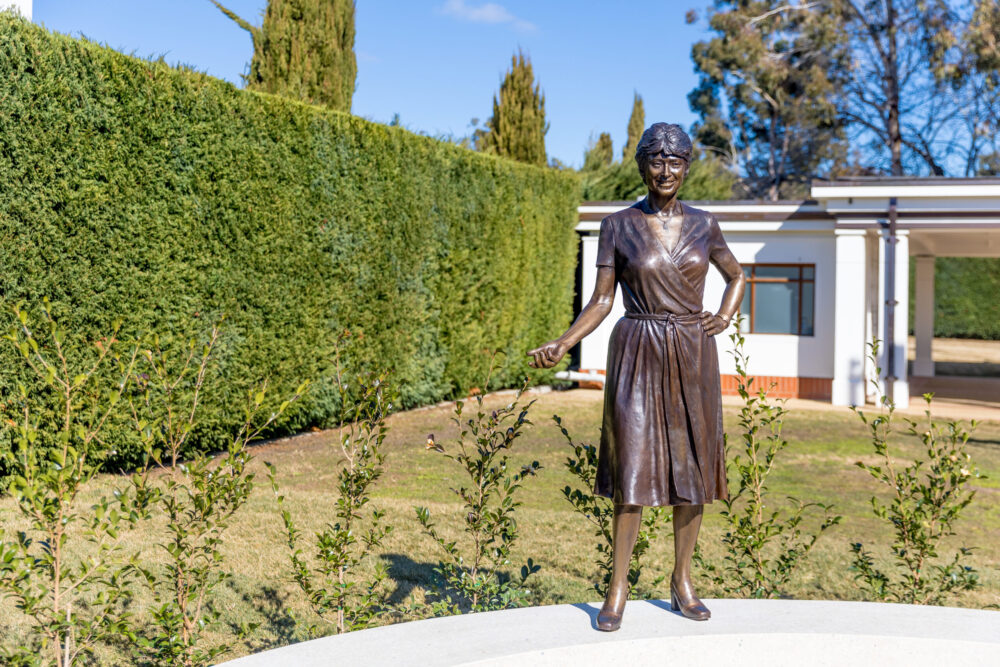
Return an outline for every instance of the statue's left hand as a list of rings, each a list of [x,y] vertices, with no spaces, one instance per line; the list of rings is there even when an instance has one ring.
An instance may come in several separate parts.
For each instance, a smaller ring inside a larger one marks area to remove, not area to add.
[[[724,318],[712,313],[704,310],[701,314],[701,319],[704,330],[707,336],[714,336],[724,331],[729,325],[729,321]]]
[[[527,355],[533,357],[533,361],[529,362],[529,366],[536,368],[550,368],[556,365],[560,361],[567,351],[565,345],[557,341],[550,341],[539,347],[527,352]]]

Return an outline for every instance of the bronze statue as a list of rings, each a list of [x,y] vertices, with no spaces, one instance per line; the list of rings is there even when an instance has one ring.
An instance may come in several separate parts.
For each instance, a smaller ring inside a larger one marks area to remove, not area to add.
[[[745,286],[743,270],[726,244],[714,215],[681,203],[676,196],[687,174],[693,149],[688,135],[678,126],[657,122],[643,133],[634,157],[649,193],[641,202],[606,217],[601,223],[597,260],[598,272],[593,295],[574,323],[561,337],[529,352],[534,368],[550,368],[573,346],[598,326],[611,310],[616,284],[620,283],[627,313],[615,326],[609,342],[602,431],[595,493],[614,500],[613,541],[613,569],[607,596],[597,619],[598,630],[617,631],[628,595],[627,574],[644,506],[674,506],[675,564],[671,579],[671,608],[694,620],[707,620],[711,614],[695,594],[690,575],[691,561],[702,519],[704,504],[727,497],[718,358],[713,336],[725,330],[740,306]],[[717,315],[701,309],[709,261],[726,277],[727,286]]]

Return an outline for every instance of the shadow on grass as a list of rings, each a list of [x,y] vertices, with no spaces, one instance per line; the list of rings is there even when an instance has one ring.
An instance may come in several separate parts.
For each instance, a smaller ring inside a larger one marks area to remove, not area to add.
[[[387,563],[387,573],[396,586],[387,601],[391,605],[402,604],[411,594],[415,588],[419,587],[429,592],[437,588],[441,588],[443,583],[440,576],[436,571],[437,563],[415,561],[405,554],[391,553],[380,556]]]
[[[233,636],[239,638],[252,653],[295,643],[307,638],[297,631],[298,623],[289,610],[289,593],[283,593],[273,586],[264,585],[252,591],[241,589],[230,579],[226,584],[235,593],[239,594],[244,602],[255,611],[259,620],[255,626],[248,627],[229,621],[228,625]],[[251,638],[251,634],[256,634],[257,638]]]
[[[449,608],[461,613],[466,613],[470,611],[469,601],[456,591],[452,589],[436,569],[441,565],[437,562],[417,562],[405,554],[391,553],[380,556],[387,563],[387,574],[396,587],[387,599],[387,606],[403,605],[417,587],[423,590],[424,604],[446,603]],[[496,572],[498,583],[510,582],[514,574],[510,572]]]
[[[1000,439],[994,438],[978,438],[974,436],[970,436],[968,441],[970,444],[981,445],[996,447],[1000,446]]]

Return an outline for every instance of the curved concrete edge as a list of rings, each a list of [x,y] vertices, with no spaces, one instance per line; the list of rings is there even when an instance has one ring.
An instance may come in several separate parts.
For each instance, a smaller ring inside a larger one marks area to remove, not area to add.
[[[599,603],[536,607],[415,621],[304,642],[227,662],[225,667],[289,667],[415,665],[475,665],[480,666],[617,664],[626,661],[635,664],[680,660],[682,664],[717,665],[880,665],[1000,665],[1000,612],[952,608],[853,602],[766,600],[706,600],[714,615],[710,622],[692,622],[671,611],[667,600],[629,601],[621,630],[605,634],[594,629]]]

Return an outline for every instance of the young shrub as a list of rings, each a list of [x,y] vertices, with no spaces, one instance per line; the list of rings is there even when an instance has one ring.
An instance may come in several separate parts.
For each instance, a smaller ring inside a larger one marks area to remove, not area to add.
[[[606,595],[611,576],[613,555],[612,544],[612,524],[614,509],[612,500],[595,495],[593,491],[597,470],[598,450],[593,444],[575,442],[557,414],[552,416],[573,452],[566,460],[566,467],[581,483],[582,488],[564,487],[563,494],[576,512],[593,524],[596,537],[600,538],[595,545],[598,556],[596,561],[600,579],[594,583],[594,589],[602,597]],[[629,569],[628,578],[632,598],[646,597],[638,592],[638,585],[642,572],[642,559],[658,535],[664,519],[665,509],[661,507],[646,507]],[[649,586],[654,587],[665,579],[665,575],[660,575]]]
[[[161,347],[158,338],[154,338],[152,348],[144,351],[145,369],[140,375],[141,401],[133,401],[133,415],[146,447],[146,467],[132,478],[136,498],[142,498],[165,519],[165,532],[159,545],[166,554],[165,565],[134,564],[152,597],[151,618],[130,628],[139,658],[153,665],[168,664],[189,667],[209,664],[229,649],[229,644],[204,645],[204,633],[219,620],[220,611],[213,606],[213,591],[230,576],[220,568],[223,557],[220,544],[235,514],[246,503],[254,487],[254,474],[247,470],[252,457],[248,447],[304,392],[306,385],[301,385],[294,396],[260,419],[266,399],[266,386],[250,394],[243,422],[224,453],[217,459],[200,452],[186,462],[178,458],[197,423],[197,414],[206,374],[220,332],[213,326],[209,341],[199,350],[192,342],[179,361]]]
[[[387,594],[384,585],[387,575],[384,563],[376,562],[371,579],[362,580],[359,571],[365,561],[375,556],[393,527],[383,523],[385,511],[369,507],[371,490],[384,472],[383,442],[387,432],[385,420],[392,407],[383,375],[366,382],[358,381],[358,398],[351,404],[347,387],[337,375],[337,382],[342,410],[338,431],[339,446],[345,462],[338,473],[337,496],[334,511],[335,521],[316,534],[314,553],[307,557],[299,546],[301,536],[278,488],[274,467],[267,463],[271,482],[285,526],[294,580],[305,594],[315,613],[321,618],[333,624],[337,634],[370,627],[388,611]],[[310,632],[317,635],[317,627],[311,627]]]
[[[880,390],[878,379],[882,371],[878,368],[873,383],[880,398],[880,413],[871,417],[859,409],[852,408],[868,428],[877,463],[869,464],[859,460],[856,464],[890,492],[888,502],[873,495],[870,502],[875,516],[890,525],[894,536],[889,552],[895,567],[890,572],[877,566],[875,556],[859,542],[851,544],[853,556],[852,568],[870,599],[913,604],[940,604],[959,592],[973,590],[981,586],[977,572],[963,562],[972,550],[963,546],[949,556],[940,553],[941,541],[955,534],[954,524],[976,494],[968,485],[980,474],[965,449],[971,433],[956,421],[938,422],[931,415],[932,394],[923,395],[927,406],[923,423],[905,418],[908,433],[919,438],[927,458],[904,465],[890,453],[890,443],[896,431],[894,402]],[[876,365],[878,340],[869,345],[869,359]]]
[[[824,531],[840,522],[841,516],[832,514],[832,505],[808,503],[789,497],[793,509],[766,511],[769,502],[767,480],[774,468],[777,456],[788,444],[781,434],[786,413],[783,401],[770,402],[763,387],[752,393],[751,388],[754,379],[747,374],[748,357],[743,350],[745,339],[739,329],[729,337],[733,342],[739,395],[743,402],[739,417],[741,440],[739,450],[731,459],[731,468],[737,475],[736,489],[722,504],[721,515],[725,525],[723,564],[710,564],[699,550],[694,560],[705,569],[710,579],[728,595],[745,598],[771,598],[778,595]],[[822,515],[816,533],[805,532],[801,523],[812,510]]]
[[[92,505],[84,500],[85,487],[98,473],[102,462],[111,452],[101,439],[102,431],[132,381],[137,349],[120,354],[115,330],[82,351],[67,343],[66,332],[56,324],[47,301],[42,306],[42,336],[36,337],[31,319],[25,311],[15,307],[16,324],[4,337],[43,384],[44,390],[30,392],[21,384],[19,394],[4,404],[4,420],[15,436],[13,451],[3,452],[12,477],[10,492],[27,529],[14,533],[0,527],[0,596],[13,599],[18,609],[31,620],[26,642],[4,637],[0,651],[6,664],[42,664],[66,667],[88,661],[95,647],[121,635],[129,618],[123,607],[130,597],[128,568],[121,552],[121,539],[139,519],[128,490],[115,490],[113,498],[101,497]]]
[[[529,422],[528,414],[533,401],[522,407],[518,406],[523,387],[512,402],[496,410],[486,411],[483,394],[475,395],[476,411],[472,417],[465,417],[463,401],[457,401],[453,420],[461,429],[454,454],[435,447],[443,456],[457,463],[468,480],[467,485],[452,489],[462,502],[463,511],[462,528],[467,537],[463,544],[443,538],[432,522],[429,509],[415,507],[417,517],[424,530],[439,546],[446,556],[437,569],[446,584],[447,590],[440,601],[431,606],[434,613],[457,613],[464,608],[473,612],[503,609],[523,605],[529,593],[525,586],[527,578],[541,568],[529,558],[520,571],[520,577],[514,580],[504,571],[511,565],[510,554],[517,541],[518,528],[513,514],[521,503],[514,498],[525,478],[536,474],[542,467],[536,460],[512,474],[508,468],[511,448]]]

